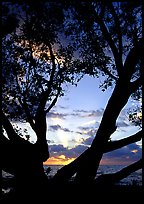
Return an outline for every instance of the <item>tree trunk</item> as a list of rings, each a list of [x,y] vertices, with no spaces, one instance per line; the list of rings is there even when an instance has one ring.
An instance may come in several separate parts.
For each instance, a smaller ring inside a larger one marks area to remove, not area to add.
[[[83,163],[82,161],[76,176],[76,180],[81,181],[79,182],[86,181],[90,181],[94,179],[96,175],[97,170],[105,149],[107,145],[109,139],[116,129],[116,121],[119,114],[122,109],[126,104],[128,100],[131,93],[130,90],[130,83],[123,79],[121,80],[119,79],[114,90],[105,110],[101,123],[96,135],[95,139],[94,139],[88,154]]]
[[[48,158],[48,154],[46,156],[46,149],[48,153],[48,147],[46,146],[45,145],[45,140],[44,143],[44,149],[42,152],[41,150],[43,146],[41,148],[42,140],[41,142],[37,142],[33,144],[17,135],[9,121],[6,116],[4,116],[2,122],[5,129],[8,135],[9,136],[7,137],[12,139],[7,139],[3,134],[2,136],[1,143],[2,159],[1,168],[7,172],[12,173],[15,177],[16,184],[17,190],[22,192],[22,191],[30,193],[32,190],[37,189],[41,190],[43,185],[47,178],[44,172],[43,163],[44,160]],[[8,130],[7,128],[7,124],[9,128]],[[13,135],[14,137],[11,136]]]
[[[130,96],[131,92],[130,86],[130,82],[128,82],[122,78],[122,79],[118,81],[111,97],[108,103],[101,122],[100,126],[98,130],[95,138],[90,148],[88,149],[81,155],[71,163],[58,171],[54,178],[55,179],[61,180],[61,178],[66,180],[76,173],[76,180],[81,182],[84,181],[89,181],[94,179],[95,178],[98,167],[104,152],[105,152],[108,147],[108,141],[111,135],[116,129],[116,121],[119,114],[122,109],[126,104]],[[124,139],[124,141],[121,141],[121,145],[118,144],[120,149],[120,147],[124,144],[128,143],[128,141],[134,142],[135,140],[128,139],[126,143]],[[140,140],[141,136],[138,136]],[[114,145],[112,148],[115,149]]]

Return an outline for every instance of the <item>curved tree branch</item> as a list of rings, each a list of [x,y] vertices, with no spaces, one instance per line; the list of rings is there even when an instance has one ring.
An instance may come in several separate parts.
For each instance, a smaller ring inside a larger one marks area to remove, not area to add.
[[[120,181],[121,180],[125,178],[131,174],[132,173],[142,168],[142,159],[140,159],[140,160],[126,167],[115,173],[109,174],[100,175],[96,180],[96,183],[99,184],[105,185],[108,184],[113,184]]]
[[[96,14],[96,20],[99,24],[101,28],[101,30],[110,47],[114,56],[116,64],[118,75],[121,76],[122,68],[121,70],[122,66],[122,63],[120,63],[119,54],[116,46],[115,45],[113,40],[109,32],[108,31],[107,27],[106,26],[103,21],[97,13]]]
[[[132,143],[134,143],[140,141],[142,139],[142,135],[143,135],[142,131],[140,131],[135,134],[126,138],[122,139],[121,139],[117,141],[108,142],[107,146],[105,147],[104,152],[105,153],[121,148]]]

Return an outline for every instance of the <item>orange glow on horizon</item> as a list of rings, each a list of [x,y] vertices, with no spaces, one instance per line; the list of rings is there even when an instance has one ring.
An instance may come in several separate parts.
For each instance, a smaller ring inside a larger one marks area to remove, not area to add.
[[[77,158],[69,158],[64,155],[58,155],[60,156],[51,157],[46,161],[42,163],[45,165],[66,165],[74,161]],[[104,158],[101,160],[100,165],[128,165],[134,162],[133,160],[132,162],[128,156],[126,159],[125,157],[125,160],[114,159],[110,159]]]
[[[130,152],[136,153],[139,151],[136,149],[135,149]]]
[[[136,161],[130,160],[129,156],[124,158],[126,159],[124,160],[123,158],[123,160],[116,158],[111,159],[103,158],[100,163],[100,165],[125,165],[123,166],[127,165],[126,166],[131,164],[132,163]]]
[[[64,155],[59,155],[61,156],[51,157],[47,160],[47,161],[42,164],[46,165],[66,165],[70,163],[76,159],[77,158],[68,158]]]

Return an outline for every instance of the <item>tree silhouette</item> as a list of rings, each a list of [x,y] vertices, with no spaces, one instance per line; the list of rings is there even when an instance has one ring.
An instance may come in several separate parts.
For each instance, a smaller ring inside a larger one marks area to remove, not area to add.
[[[86,74],[96,77],[103,76],[104,80],[101,86],[104,92],[110,86],[114,86],[113,92],[108,102],[102,118],[101,123],[91,146],[70,164],[61,168],[53,178],[53,181],[67,181],[76,173],[75,181],[80,183],[93,181],[97,174],[97,170],[104,153],[120,148],[124,146],[141,140],[142,136],[142,131],[119,141],[110,141],[109,139],[116,130],[116,121],[121,111],[127,103],[130,97],[141,98],[141,87],[142,81],[141,72],[142,66],[141,62],[142,56],[142,50],[141,5],[138,3],[119,2],[121,3],[106,3],[92,1],[88,2],[64,3],[54,4],[50,2],[42,3],[23,3],[17,7],[18,10],[22,8],[21,19],[17,25],[16,17],[13,18],[13,23],[12,27],[8,29],[10,22],[10,10],[14,5],[9,3],[3,6],[6,10],[3,14],[2,64],[2,126],[5,131],[2,135],[1,140],[3,156],[2,161],[2,169],[12,173],[16,176],[18,185],[29,185],[28,191],[33,186],[41,188],[46,179],[43,167],[43,162],[47,160],[49,156],[48,145],[46,139],[46,115],[56,103],[59,97],[64,94],[64,84],[69,83],[75,84]],[[31,143],[18,135],[14,129],[11,122],[20,121],[29,123],[38,138],[35,144]],[[128,175],[132,172],[142,167],[141,160],[114,174],[97,179],[97,183],[101,183],[110,182],[112,177],[114,183]],[[63,41],[62,33],[69,39],[65,48],[59,40]],[[74,51],[78,52],[76,58],[73,58]],[[132,115],[132,120],[138,119]],[[20,153],[21,160],[17,157]],[[9,158],[10,162],[6,162]]]
[[[19,189],[23,190],[24,184],[26,184],[29,190],[33,186],[37,189],[42,190],[41,185],[46,178],[43,167],[43,162],[47,160],[49,156],[48,146],[46,138],[47,127],[46,120],[46,115],[56,103],[58,98],[63,95],[64,89],[64,85],[67,83],[75,84],[76,80],[73,76],[69,67],[69,60],[72,58],[69,47],[63,54],[59,55],[58,47],[62,49],[58,40],[58,32],[60,31],[63,20],[63,14],[61,11],[61,7],[48,3],[36,3],[34,6],[33,3],[23,3],[19,4],[7,3],[3,5],[4,12],[3,13],[3,28],[2,51],[2,66],[3,64],[2,75],[2,126],[5,131],[2,136],[1,141],[1,147],[3,155],[2,164],[2,169],[14,174],[16,179],[16,183]],[[18,122],[16,121],[27,122],[35,133],[37,137],[37,141],[33,144],[18,135],[11,122]],[[16,11],[13,15],[13,24],[10,29],[8,27],[11,22],[11,11],[14,7]],[[20,19],[18,24],[14,23],[19,19]]]
[[[130,96],[138,96],[139,99],[141,93],[142,77],[141,73],[142,65],[141,61],[142,55],[141,17],[141,5],[138,3],[110,3],[94,2],[88,2],[72,3],[73,12],[72,17],[73,21],[68,20],[69,23],[66,30],[67,35],[72,35],[73,44],[79,51],[82,60],[79,63],[78,72],[88,73],[95,76],[105,75],[105,80],[101,86],[103,91],[110,86],[115,86],[112,94],[108,102],[103,115],[101,123],[90,148],[87,150],[74,161],[65,167],[64,167],[55,175],[55,179],[69,179],[72,175],[76,173],[76,180],[80,182],[86,181],[90,181],[94,179],[102,157],[108,147],[112,145],[114,149],[119,148],[121,144],[126,145],[138,141],[142,138],[142,133],[138,132],[135,136],[132,136],[122,141],[112,142],[109,141],[110,136],[117,130],[116,121],[121,111],[127,103]],[[137,117],[133,118],[133,113],[131,118],[140,122],[142,120]],[[130,167],[131,171],[127,168],[128,173],[132,172],[131,164]],[[138,165],[138,169],[143,166]],[[126,144],[122,142],[127,140]],[[137,139],[133,140],[133,138]],[[135,171],[134,167],[133,171]]]

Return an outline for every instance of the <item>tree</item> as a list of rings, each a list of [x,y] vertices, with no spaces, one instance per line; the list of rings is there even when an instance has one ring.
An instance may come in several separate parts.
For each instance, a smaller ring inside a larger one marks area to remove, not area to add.
[[[50,2],[46,3],[37,3],[33,5],[30,3],[22,4],[16,9],[22,9],[22,14],[19,26],[12,32],[11,30],[5,31],[2,41],[2,78],[3,82],[2,87],[2,124],[7,135],[3,134],[1,140],[4,148],[2,148],[3,153],[2,168],[14,173],[18,177],[17,181],[24,177],[24,182],[28,183],[30,178],[33,186],[35,180],[38,182],[44,182],[45,176],[43,169],[43,162],[48,159],[49,155],[46,137],[46,115],[56,103],[59,97],[63,95],[64,91],[64,83],[70,83],[75,84],[86,74],[96,77],[104,76],[104,81],[101,87],[103,91],[113,84],[115,87],[104,112],[102,120],[91,147],[71,163],[60,169],[53,179],[53,181],[67,181],[76,173],[75,181],[79,182],[88,181],[93,181],[96,175],[98,167],[104,153],[122,147],[131,143],[139,141],[142,137],[141,131],[132,136],[116,142],[110,142],[109,139],[116,129],[116,121],[121,111],[132,94],[140,96],[142,80],[140,74],[142,54],[141,13],[141,5],[136,3],[106,3],[91,1],[89,2],[65,3],[65,11],[62,3],[54,4]],[[14,121],[19,120],[23,122],[28,122],[38,138],[34,145],[18,136],[10,121]],[[136,162],[135,164],[125,169],[122,174],[125,175],[141,167],[141,162]],[[60,44],[59,39],[62,41],[63,29],[71,43],[64,47]],[[19,161],[16,150],[21,153],[22,161],[17,165]],[[74,51],[80,52],[73,58]],[[12,164],[6,162],[11,157]],[[122,178],[118,172],[118,178]]]
[[[93,181],[96,175],[99,164],[105,151],[109,145],[111,145],[116,148],[122,147],[125,143],[120,143],[123,141],[111,142],[109,140],[110,136],[116,131],[116,121],[121,111],[127,103],[129,98],[137,96],[141,98],[142,78],[141,74],[142,66],[141,59],[142,61],[142,20],[141,15],[142,9],[140,3],[124,3],[120,2],[116,3],[109,2],[107,3],[91,1],[89,2],[85,2],[73,3],[70,5],[72,9],[69,16],[72,18],[67,20],[67,25],[66,34],[72,36],[73,46],[77,46],[77,50],[79,50],[79,55],[81,59],[77,67],[77,72],[87,73],[93,76],[99,77],[101,75],[105,76],[103,84],[101,85],[103,92],[110,86],[115,86],[112,94],[105,109],[101,123],[90,148],[88,149],[73,162],[59,170],[54,179],[69,179],[72,175],[76,173],[75,181],[76,180],[80,182],[86,181],[85,182]],[[132,139],[136,136],[130,136],[128,144],[141,140],[142,136],[142,132],[138,132],[135,140]],[[126,168],[127,173],[129,173],[136,170],[131,166]],[[141,118],[131,116],[130,119],[135,119],[141,122]],[[134,165],[138,168],[142,168],[142,163],[138,162],[139,165]]]
[[[60,56],[59,51],[63,49],[58,40],[58,35],[62,28],[63,20],[63,13],[59,4],[56,5],[51,3],[36,3],[34,6],[32,2],[19,4],[7,3],[2,5],[6,12],[3,12],[3,27],[2,52],[2,115],[2,125],[4,132],[1,138],[1,144],[3,156],[2,161],[2,169],[7,171],[15,175],[17,184],[19,189],[26,185],[28,189],[27,192],[33,186],[37,189],[42,190],[40,184],[44,182],[46,178],[43,167],[43,162],[47,160],[49,156],[48,146],[46,138],[47,127],[46,120],[46,115],[56,103],[59,97],[63,95],[64,89],[67,83],[75,84],[77,80],[71,72],[69,65],[72,55],[71,47],[67,47]],[[33,144],[19,135],[12,124],[18,121],[26,123],[27,121],[37,136],[37,141]],[[14,23],[11,29],[7,28],[11,21],[11,14],[14,7],[15,11],[13,17],[15,23],[19,18],[19,24]],[[21,16],[17,16],[20,12]]]

